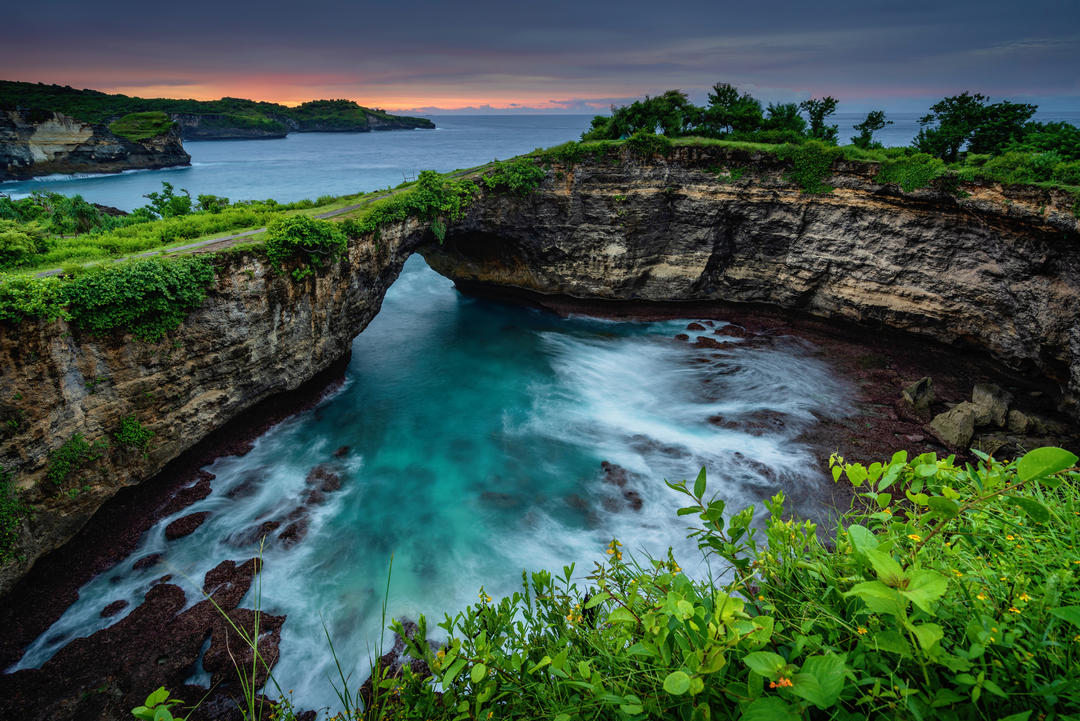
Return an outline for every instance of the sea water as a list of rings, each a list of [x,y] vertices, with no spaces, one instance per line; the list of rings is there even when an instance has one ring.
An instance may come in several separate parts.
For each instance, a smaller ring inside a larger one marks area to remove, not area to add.
[[[291,549],[272,542],[265,550],[260,604],[267,613],[287,614],[275,676],[303,708],[334,706],[337,673],[324,634],[329,633],[347,674],[360,683],[383,633],[380,613],[392,558],[388,607],[390,617],[434,620],[476,601],[481,588],[495,598],[518,589],[522,572],[575,564],[575,578],[584,577],[616,536],[633,557],[663,556],[670,546],[685,570],[702,578],[709,573],[675,511],[685,500],[663,483],[693,478],[707,467],[710,492],[722,496],[733,511],[784,490],[802,515],[824,519],[825,480],[799,436],[822,417],[842,414],[851,390],[833,375],[813,346],[793,338],[737,340],[725,349],[699,349],[674,339],[690,321],[621,322],[584,317],[561,318],[534,310],[466,297],[414,255],[388,293],[380,313],[355,341],[344,385],[321,403],[268,430],[245,456],[220,458],[207,469],[216,475],[211,496],[161,521],[145,535],[131,557],[83,586],[78,601],[30,647],[17,668],[37,667],[66,643],[117,621],[99,617],[102,607],[120,598],[137,605],[156,578],[170,572],[193,603],[200,600],[197,581],[223,559],[247,560],[255,547],[236,548],[235,534],[274,517],[280,519],[301,504],[310,469],[326,462],[342,477],[342,488],[311,509],[307,536]],[[178,517],[200,510],[212,514],[191,536],[167,542],[163,528]],[[601,462],[615,463],[630,474],[625,489],[605,482]],[[132,560],[163,552],[162,565],[132,571]],[[641,497],[638,511],[621,495],[629,488]],[[746,422],[764,413],[774,421],[764,427]]]

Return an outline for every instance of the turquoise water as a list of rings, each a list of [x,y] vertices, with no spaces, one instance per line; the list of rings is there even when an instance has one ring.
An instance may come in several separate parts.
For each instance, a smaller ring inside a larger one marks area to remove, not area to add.
[[[164,574],[197,579],[223,559],[251,557],[229,539],[270,518],[281,518],[300,505],[309,470],[327,462],[343,477],[343,488],[312,509],[308,535],[291,550],[273,544],[265,552],[262,605],[268,612],[288,614],[276,675],[304,708],[336,703],[328,678],[334,673],[321,626],[324,621],[352,678],[365,679],[369,656],[380,635],[380,608],[391,555],[390,614],[435,619],[475,600],[481,585],[494,597],[516,590],[522,569],[554,568],[575,561],[582,577],[615,535],[635,554],[662,554],[670,545],[688,572],[705,575],[675,510],[681,502],[662,480],[691,478],[706,465],[711,485],[735,510],[785,488],[801,512],[820,518],[823,478],[809,469],[809,451],[794,439],[820,415],[839,414],[850,392],[809,345],[783,336],[721,350],[699,350],[672,339],[688,321],[633,323],[578,317],[563,319],[528,309],[464,297],[415,256],[387,295],[381,313],[355,341],[344,386],[317,406],[264,433],[247,456],[222,458],[208,468],[217,476],[210,496],[149,530],[131,559],[163,551],[166,565],[132,572],[130,559],[86,584],[77,603],[28,650],[19,667],[38,666],[65,643],[116,621],[99,618],[101,608],[120,597],[137,604],[153,580]],[[599,464],[606,460],[626,468],[643,505],[635,511],[605,478]],[[163,528],[178,516],[204,510],[213,514],[193,535],[168,543]],[[752,435],[737,426],[759,411],[772,411],[784,420],[765,435]],[[734,430],[709,423],[716,414],[736,423]],[[182,580],[192,602],[199,599],[194,586]],[[229,493],[254,484],[251,495]]]

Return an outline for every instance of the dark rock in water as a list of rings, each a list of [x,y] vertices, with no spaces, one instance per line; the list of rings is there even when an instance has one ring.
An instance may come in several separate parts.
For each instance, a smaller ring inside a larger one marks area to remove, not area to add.
[[[204,643],[221,621],[220,612],[209,599],[188,608],[184,590],[170,583],[151,586],[142,603],[114,624],[87,637],[73,640],[39,668],[0,676],[0,718],[32,721],[82,721],[86,719],[107,719],[111,721],[130,719],[130,709],[142,704],[149,692],[161,686],[174,690],[174,695],[193,702],[202,696],[180,694]],[[204,588],[224,612],[232,612],[249,589],[259,561],[252,559],[241,565],[227,560],[206,575]],[[277,660],[278,633],[269,633],[260,639],[260,652],[270,665]],[[230,642],[232,652],[242,654],[243,646],[234,637]],[[224,704],[211,698],[204,702],[208,709]],[[235,689],[222,688],[211,692],[238,695]],[[264,628],[281,628],[274,616]],[[210,718],[201,710],[194,718]],[[245,624],[252,616],[237,615]]]
[[[325,495],[320,489],[314,489],[309,492],[305,498],[305,502],[307,505],[316,506],[320,505],[325,502]]]
[[[151,582],[151,585],[165,584],[172,580],[172,574],[166,574]]]
[[[570,494],[564,498],[567,505],[574,509],[583,511],[588,510],[589,505],[586,499],[579,495],[575,494]]]
[[[324,492],[333,492],[339,490],[342,482],[340,474],[334,471],[331,466],[324,464],[320,464],[312,469],[308,474],[305,481],[309,487],[315,487]]]
[[[107,618],[112,617],[121,611],[129,605],[129,601],[121,599],[122,600],[117,600],[105,606],[100,613],[100,617]]]
[[[618,487],[622,487],[626,485],[628,478],[628,471],[620,466],[611,463],[607,461],[601,461],[601,467],[604,473],[604,482]]]
[[[714,331],[716,335],[733,337],[736,338],[745,338],[751,335],[749,331],[743,327],[732,324],[728,324]]]
[[[308,510],[306,506],[300,506],[296,508],[286,516],[286,521],[295,521],[299,519],[308,515]]]
[[[342,458],[348,455],[351,447],[346,445],[339,448],[333,454],[335,458]]]
[[[689,340],[689,335],[682,333],[674,335],[674,339],[678,341],[684,341],[684,342]]]
[[[197,475],[198,479],[195,483],[177,491],[159,512],[159,516],[166,516],[177,512],[207,497],[211,492],[211,481],[215,479],[215,475],[204,470],[200,470]]]
[[[637,491],[631,489],[623,490],[623,497],[627,502],[630,508],[635,511],[639,511],[643,506],[643,499]]]
[[[615,513],[622,509],[622,505],[616,498],[608,496],[603,498],[601,504],[605,511],[612,513]]]
[[[739,416],[733,419],[718,415],[710,416],[707,420],[709,424],[719,427],[748,433],[755,436],[759,436],[769,433],[780,433],[786,428],[786,416],[782,413],[769,410],[760,410],[744,416]]]
[[[704,331],[707,329],[703,325],[697,322],[691,322],[686,328],[686,330],[691,331]]]
[[[522,505],[521,499],[513,495],[488,491],[484,491],[479,498],[486,504],[505,509],[515,508]]]
[[[712,320],[706,320],[702,323],[706,326],[710,327],[710,328],[715,326],[715,322]]]
[[[712,338],[705,336],[700,336],[692,345],[699,348],[722,349],[734,346],[736,344],[726,341],[718,341]]]
[[[278,538],[286,548],[291,548],[303,540],[309,528],[309,524],[306,518],[292,523],[288,526],[279,534]]]
[[[267,680],[269,671],[277,662],[280,656],[279,648],[281,629],[287,617],[255,612],[248,609],[235,609],[227,612],[228,620],[219,615],[212,622],[211,644],[203,658],[202,667],[211,674],[211,685],[215,686],[236,680],[237,668],[250,670],[255,667],[255,688],[263,686]],[[259,663],[252,663],[255,659],[251,641],[256,639],[256,627]]]
[[[169,540],[175,540],[191,534],[200,527],[211,513],[204,511],[187,515],[174,521],[167,526],[164,531],[165,537]]]
[[[134,562],[132,569],[135,570],[140,570],[152,567],[160,563],[163,557],[163,553],[155,553],[143,557]]]
[[[271,520],[230,535],[225,541],[230,545],[239,548],[249,548],[253,546],[258,546],[266,538],[270,536],[282,525],[279,521]]]

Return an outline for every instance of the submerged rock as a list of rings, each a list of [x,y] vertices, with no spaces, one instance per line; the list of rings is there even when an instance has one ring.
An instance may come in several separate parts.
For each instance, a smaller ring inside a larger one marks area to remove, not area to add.
[[[203,524],[211,513],[204,511],[190,514],[180,518],[172,522],[165,528],[164,533],[167,540],[175,540],[191,534]]]

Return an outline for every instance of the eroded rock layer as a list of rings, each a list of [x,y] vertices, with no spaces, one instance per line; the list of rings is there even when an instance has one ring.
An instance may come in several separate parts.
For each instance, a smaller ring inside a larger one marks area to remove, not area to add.
[[[878,168],[872,164],[846,164],[828,180],[837,190],[823,195],[806,194],[786,178],[788,168],[773,155],[704,147],[682,147],[666,159],[643,160],[627,152],[551,168],[539,191],[526,196],[489,194],[462,223],[450,228],[444,243],[422,251],[431,267],[467,289],[512,291],[540,302],[559,297],[588,301],[705,301],[773,307],[875,327],[890,327],[945,343],[982,349],[1004,364],[1052,378],[1074,399],[1080,391],[1080,233],[1071,195],[1032,188],[1006,189],[993,185],[962,184],[952,192],[924,189],[908,193],[873,182]]]
[[[22,179],[55,173],[110,173],[133,169],[155,169],[190,164],[190,156],[183,148],[178,128],[160,136],[137,142],[130,141],[112,134],[105,126],[82,122],[57,112],[41,111],[0,110],[0,180]]]

